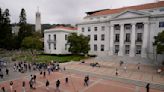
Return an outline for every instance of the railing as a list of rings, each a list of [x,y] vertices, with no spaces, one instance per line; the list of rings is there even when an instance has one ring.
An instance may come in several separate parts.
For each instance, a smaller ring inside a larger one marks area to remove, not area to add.
[[[56,40],[54,40],[48,39],[47,42],[50,43],[56,43]]]

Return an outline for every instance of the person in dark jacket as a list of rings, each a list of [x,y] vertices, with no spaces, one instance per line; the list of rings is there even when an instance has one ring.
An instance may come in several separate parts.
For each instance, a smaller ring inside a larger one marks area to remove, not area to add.
[[[146,90],[148,91],[145,92],[149,92],[150,86],[149,82],[146,86]]]

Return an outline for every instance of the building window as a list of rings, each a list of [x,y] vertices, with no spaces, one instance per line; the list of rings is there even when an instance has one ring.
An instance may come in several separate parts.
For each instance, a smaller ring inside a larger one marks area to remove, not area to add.
[[[115,42],[119,42],[119,34],[115,34]]]
[[[98,45],[94,44],[94,51],[97,51],[97,46]]]
[[[49,41],[51,39],[51,35],[47,35],[49,36]]]
[[[102,34],[101,37],[101,41],[104,41],[105,39],[105,34]]]
[[[103,31],[105,31],[105,26],[102,26],[101,29]]]
[[[136,26],[137,29],[143,29],[144,26],[143,23],[137,23]]]
[[[125,54],[129,54],[129,50],[130,46],[129,45],[125,45]]]
[[[125,30],[131,30],[131,25],[129,24],[125,24],[124,26]]]
[[[119,51],[119,45],[115,45],[115,53],[118,53]]]
[[[94,41],[97,41],[97,35],[94,35]]]
[[[135,41],[139,42],[142,42],[142,33],[137,33],[137,40]]]
[[[159,22],[159,27],[164,27],[164,22]]]
[[[136,54],[141,54],[141,45],[136,45]]]
[[[94,31],[97,31],[97,27],[94,27]]]
[[[56,41],[56,34],[54,34],[54,41]]]
[[[48,45],[49,49],[51,49],[51,44],[49,42]]]
[[[82,27],[81,31],[82,30],[83,33],[85,29]]]
[[[65,40],[69,39],[68,38],[68,35],[65,35]]]
[[[56,44],[54,44],[54,50],[56,50]]]
[[[114,25],[114,30],[120,30],[120,26],[121,25],[118,24]]]
[[[126,37],[125,42],[130,42],[130,33],[126,33]]]
[[[92,31],[91,30],[90,26],[89,28],[88,26],[88,32]]]
[[[104,51],[104,45],[101,45],[101,51]]]

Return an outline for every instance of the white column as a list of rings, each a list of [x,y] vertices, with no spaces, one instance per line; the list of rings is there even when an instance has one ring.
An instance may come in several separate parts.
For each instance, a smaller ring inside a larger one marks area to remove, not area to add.
[[[143,40],[141,52],[141,57],[147,57],[147,50],[148,36],[148,28],[149,24],[148,23],[144,23],[144,29],[143,36]]]
[[[110,28],[110,55],[113,55],[114,51],[114,47],[113,49],[114,45],[114,25],[111,25]]]
[[[130,51],[129,57],[130,55],[130,57],[134,57],[135,55],[135,40],[136,36],[135,38],[136,32],[135,27],[135,23],[133,23],[132,26],[131,38]]]
[[[121,24],[120,37],[119,41],[120,41],[119,45],[119,49],[118,56],[123,56],[124,52],[124,26],[125,25]]]

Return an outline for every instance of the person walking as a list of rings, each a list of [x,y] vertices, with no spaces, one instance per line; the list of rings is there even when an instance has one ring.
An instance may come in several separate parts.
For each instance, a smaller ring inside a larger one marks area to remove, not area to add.
[[[140,70],[140,63],[138,63],[137,69]]]
[[[43,77],[46,77],[46,72],[44,70],[43,75]]]
[[[34,83],[36,83],[36,75],[34,75],[33,78],[34,79]]]
[[[11,92],[13,91],[13,81],[10,81],[10,88]]]
[[[85,76],[84,81],[84,86],[88,86],[87,81],[87,76]]]
[[[6,68],[6,75],[9,75],[9,70],[10,69]]]
[[[116,67],[116,73],[115,73],[117,77],[118,75],[118,69]]]
[[[46,84],[46,88],[48,92],[49,90],[49,86],[48,88],[49,84],[49,81],[47,79]]]
[[[67,85],[68,81],[68,77],[65,78],[65,82]]]
[[[58,79],[56,82],[56,88],[59,92],[60,81]]]
[[[87,75],[86,78],[86,83],[88,87],[89,84],[89,75]]]
[[[29,81],[30,89],[35,89],[33,86],[34,82],[33,84],[33,78]]]
[[[5,87],[3,87],[1,88],[2,92],[6,92],[5,89]]]
[[[150,89],[149,85],[150,86],[149,82],[146,86],[146,92],[149,92],[149,87]]]
[[[25,81],[23,81],[22,84],[22,92],[26,92],[25,87]]]
[[[125,65],[124,67],[124,71],[126,72],[127,71],[127,67]]]

